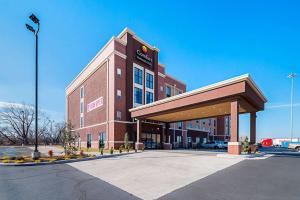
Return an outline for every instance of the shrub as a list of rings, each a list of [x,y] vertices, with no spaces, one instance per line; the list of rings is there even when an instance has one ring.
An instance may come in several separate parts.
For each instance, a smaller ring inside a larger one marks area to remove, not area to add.
[[[123,145],[122,144],[119,148],[119,153],[122,153],[123,149]]]
[[[41,161],[38,159],[33,162],[37,163],[40,163]]]
[[[129,145],[129,137],[127,132],[126,131],[124,138],[124,143],[125,149],[127,149]]]
[[[80,150],[80,156],[84,156],[84,151],[82,150]]]
[[[53,150],[49,150],[48,153],[49,157],[53,157]]]
[[[16,164],[20,163],[24,163],[24,160],[16,160],[14,161]]]
[[[113,147],[111,147],[110,152],[110,154],[113,154],[114,150]]]
[[[10,160],[6,159],[1,161],[3,162],[1,163],[10,163]]]

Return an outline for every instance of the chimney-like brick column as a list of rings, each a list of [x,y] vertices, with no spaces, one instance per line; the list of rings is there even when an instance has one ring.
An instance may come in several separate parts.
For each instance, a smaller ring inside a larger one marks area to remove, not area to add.
[[[257,115],[256,117],[256,112],[251,112],[250,115],[250,144],[255,144],[256,142],[256,119]]]
[[[140,119],[138,119],[137,122],[137,135],[135,147],[137,150],[142,150],[144,148],[144,144],[142,143],[141,142],[142,127],[142,123]]]
[[[231,138],[229,143],[228,144],[228,153],[237,155],[241,154],[241,144],[239,141],[239,100],[237,99],[231,102]]]

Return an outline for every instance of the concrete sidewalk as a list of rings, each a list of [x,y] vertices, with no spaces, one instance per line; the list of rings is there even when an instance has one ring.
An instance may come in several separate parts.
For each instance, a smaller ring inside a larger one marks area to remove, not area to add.
[[[156,199],[166,194],[216,172],[240,162],[242,159],[238,158],[234,159],[223,158],[219,158],[209,153],[206,155],[199,152],[185,151],[179,152],[169,151],[146,151],[139,154],[134,154],[120,157],[74,163],[70,163],[69,165],[83,172],[98,178],[107,182],[142,199]]]

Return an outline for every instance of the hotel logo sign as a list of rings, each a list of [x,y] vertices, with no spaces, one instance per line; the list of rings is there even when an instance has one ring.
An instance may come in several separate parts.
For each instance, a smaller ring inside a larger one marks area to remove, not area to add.
[[[89,112],[103,105],[103,98],[101,95],[101,97],[95,100],[88,104],[87,105],[87,112]]]
[[[136,58],[141,61],[151,66],[152,66],[152,58],[148,56],[148,49],[144,44],[141,48],[141,51],[139,48],[136,52]]]

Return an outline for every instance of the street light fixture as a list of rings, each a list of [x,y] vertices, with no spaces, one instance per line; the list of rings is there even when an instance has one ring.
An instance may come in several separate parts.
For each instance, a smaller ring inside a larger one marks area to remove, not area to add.
[[[293,135],[293,97],[294,93],[293,95],[294,91],[293,92],[294,88],[294,78],[295,78],[297,74],[295,73],[290,73],[288,76],[289,79],[290,77],[291,81],[291,106],[290,104],[291,108],[290,119],[291,120],[290,123],[290,127],[291,141],[292,143]]]
[[[35,103],[35,149],[32,155],[33,160],[34,159],[38,159],[40,157],[40,153],[38,150],[38,34],[40,27],[40,23],[38,18],[33,14],[31,14],[29,18],[36,24],[37,24],[37,30],[36,30],[31,26],[27,24],[26,23],[26,28],[30,31],[34,33],[35,37],[35,43],[36,49],[35,54],[36,52],[35,63]]]

